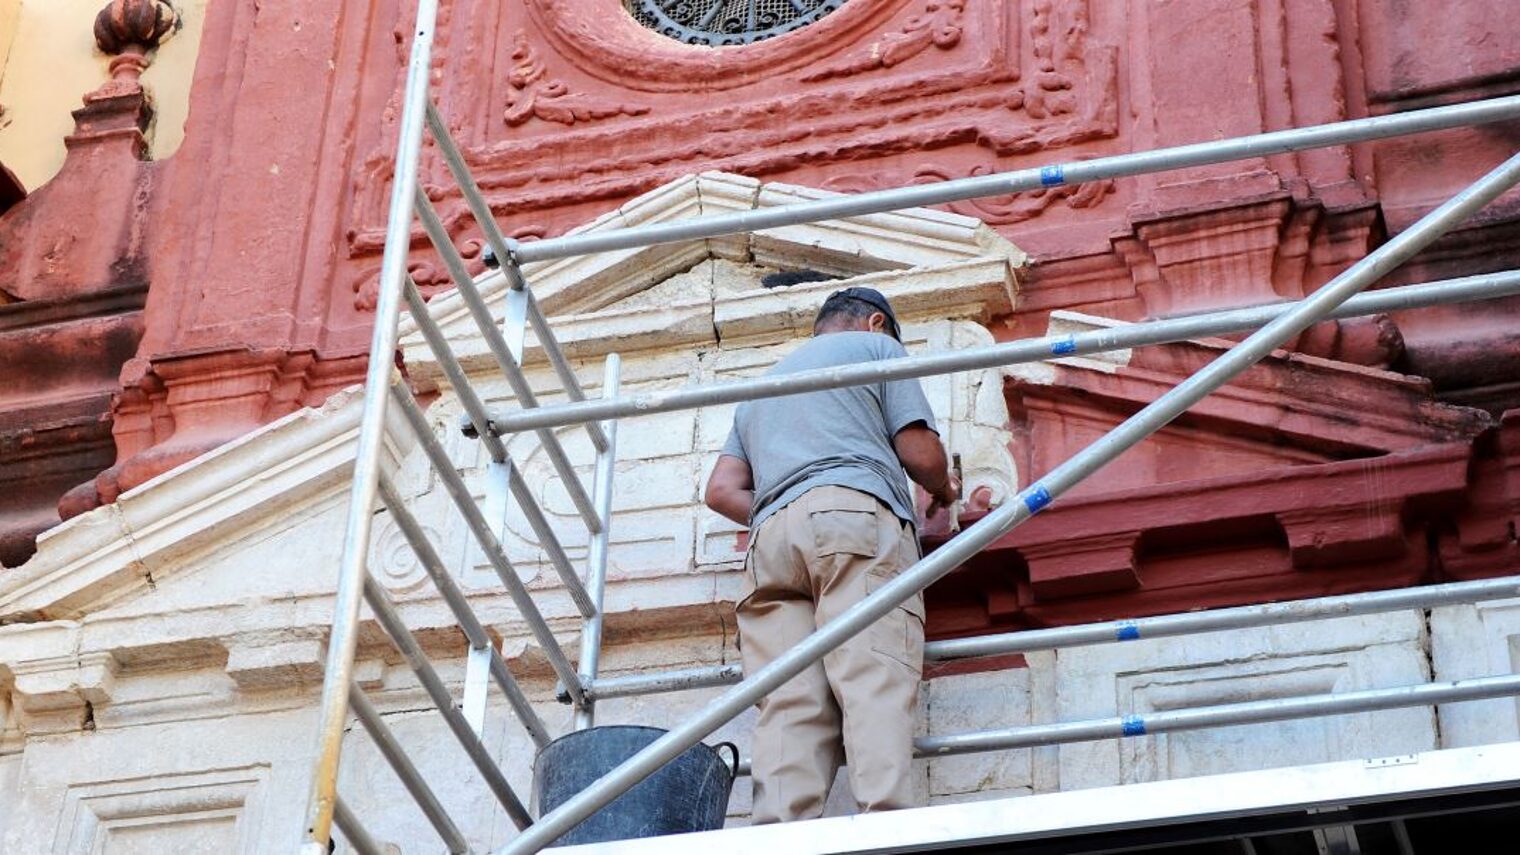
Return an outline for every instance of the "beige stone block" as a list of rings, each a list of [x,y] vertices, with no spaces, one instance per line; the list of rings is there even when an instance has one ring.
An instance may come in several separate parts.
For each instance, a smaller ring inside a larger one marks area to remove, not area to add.
[[[1091,332],[1128,326],[1126,322],[1103,317],[1066,310],[1056,310],[1050,315],[1046,334],[1053,337]],[[1129,364],[1132,358],[1132,349],[1116,349],[1079,357],[1069,357],[1059,361],[1082,365],[1111,372]]]
[[[928,733],[935,736],[1026,726],[1032,723],[1029,672],[1026,667],[980,673],[939,677],[926,682]],[[1003,790],[1029,791],[1032,787],[1032,760],[1030,750],[1016,750],[921,760],[928,768],[930,795],[935,797]]]
[[[1511,599],[1442,607],[1430,611],[1430,645],[1434,680],[1457,680],[1520,672],[1520,600]],[[1438,710],[1442,749],[1520,740],[1520,699],[1512,697],[1443,705]]]
[[[712,462],[716,460],[716,453],[722,449],[732,429],[734,417],[738,404],[705,407],[697,411],[695,449],[708,455],[704,472],[710,471]]]
[[[28,734],[69,732],[88,725],[93,715],[92,705],[110,703],[115,685],[118,665],[109,653],[87,653],[16,662],[8,666],[12,679],[11,691],[22,726]]]
[[[18,819],[17,815],[19,796],[18,790],[22,767],[22,755],[19,750],[13,752],[0,749],[0,843],[4,838],[3,829],[13,826]]]
[[[320,639],[310,638],[259,643],[255,642],[229,645],[225,671],[242,690],[251,691],[292,688],[308,684],[321,684],[327,647]]]
[[[1010,789],[987,789],[971,792],[937,795],[931,794],[927,803],[931,806],[971,803],[1032,795],[1033,791],[1028,788],[1012,788]]]
[[[754,292],[720,299],[715,303],[713,319],[722,340],[728,344],[738,339],[772,340],[810,336],[817,310],[829,294],[842,287],[863,286],[876,288],[888,297],[901,324],[963,318],[983,319],[1011,309],[1014,297],[1012,276],[1005,258],[983,258],[926,268],[859,275],[840,281],[820,282]]]

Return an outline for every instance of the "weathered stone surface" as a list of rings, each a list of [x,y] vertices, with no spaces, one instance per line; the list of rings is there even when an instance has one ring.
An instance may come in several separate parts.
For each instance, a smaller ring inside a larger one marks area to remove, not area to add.
[[[1520,600],[1498,600],[1478,604],[1441,607],[1431,611],[1430,621],[1432,666],[1436,680],[1454,680],[1520,672]],[[1438,711],[1443,746],[1457,747],[1520,740],[1520,701],[1514,698],[1497,699],[1445,705]]]
[[[926,682],[928,735],[933,736],[1026,726],[1034,723],[1030,668],[1010,668],[980,673],[942,676]],[[929,792],[937,800],[1012,791],[1031,792],[1033,788],[1032,751],[1026,749],[928,760]]]

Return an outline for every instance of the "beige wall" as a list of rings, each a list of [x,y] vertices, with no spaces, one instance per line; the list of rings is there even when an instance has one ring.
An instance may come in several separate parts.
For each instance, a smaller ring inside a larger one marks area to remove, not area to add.
[[[107,80],[109,59],[95,48],[92,31],[94,19],[105,0],[0,0],[0,159],[30,191],[50,179],[62,165],[65,152],[63,138],[74,129],[71,112],[80,105],[81,96]],[[160,158],[170,155],[179,147],[188,110],[188,96],[207,0],[174,0],[185,24],[158,52],[143,79],[158,111],[149,133],[151,157]]]
[[[0,77],[3,77],[3,71],[7,62],[11,45],[16,31],[20,8],[20,0],[0,0]],[[4,124],[4,118],[0,115],[0,125]]]

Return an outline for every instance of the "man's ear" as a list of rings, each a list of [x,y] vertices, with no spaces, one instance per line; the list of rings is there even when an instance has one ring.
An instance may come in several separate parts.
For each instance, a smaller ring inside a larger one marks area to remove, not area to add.
[[[872,312],[867,319],[867,324],[869,331],[876,332],[885,333],[887,329],[887,319],[885,314],[881,312]]]

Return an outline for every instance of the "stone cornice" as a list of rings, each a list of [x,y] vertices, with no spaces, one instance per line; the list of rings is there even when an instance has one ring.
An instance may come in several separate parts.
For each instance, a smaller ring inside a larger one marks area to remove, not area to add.
[[[890,296],[902,321],[966,318],[981,320],[1013,311],[1017,292],[1016,272],[1027,260],[1020,250],[975,219],[931,209],[918,208],[824,223],[798,225],[703,241],[620,251],[525,265],[524,271],[546,313],[555,316],[556,335],[571,357],[587,357],[652,348],[688,349],[717,343],[729,337],[781,341],[806,329],[824,296],[846,283],[872,286]],[[830,192],[719,173],[703,173],[656,188],[572,232],[578,234],[783,205],[837,196]],[[692,302],[633,309],[619,308],[617,303],[707,259],[727,259],[771,266],[812,267],[845,280],[723,296]],[[464,304],[455,292],[436,297],[429,306],[467,370],[490,370],[493,361]],[[441,373],[410,317],[402,321],[402,351],[413,377],[436,382]],[[492,302],[507,289],[505,277],[491,272],[476,281],[484,299]],[[529,361],[537,343],[529,340]]]

